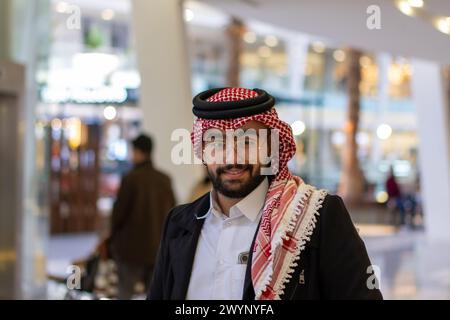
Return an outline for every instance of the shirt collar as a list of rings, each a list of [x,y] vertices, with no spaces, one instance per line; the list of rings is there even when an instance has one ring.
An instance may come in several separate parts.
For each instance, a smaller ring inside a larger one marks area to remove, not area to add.
[[[252,222],[256,220],[264,205],[266,196],[269,186],[268,180],[266,177],[253,191],[240,201],[236,204],[230,208],[230,218],[237,217],[243,215],[247,218]],[[210,209],[207,213],[213,213],[217,217],[224,219],[226,217],[221,211],[220,207],[217,202],[216,197],[216,191],[212,190],[210,193]]]

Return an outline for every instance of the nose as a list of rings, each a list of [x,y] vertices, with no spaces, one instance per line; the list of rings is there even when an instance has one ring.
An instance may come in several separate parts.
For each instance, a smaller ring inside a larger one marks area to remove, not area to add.
[[[238,164],[244,159],[237,159],[239,158],[237,157],[242,158],[241,152],[238,152],[238,147],[236,142],[232,142],[234,143],[227,144],[225,148],[225,163],[228,164]]]

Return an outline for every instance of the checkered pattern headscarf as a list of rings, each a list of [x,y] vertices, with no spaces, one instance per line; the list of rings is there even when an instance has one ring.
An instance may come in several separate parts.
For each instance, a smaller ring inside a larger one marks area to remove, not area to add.
[[[296,149],[295,142],[290,125],[279,119],[276,109],[272,108],[262,113],[254,115],[232,119],[224,119],[216,120],[197,118],[194,123],[193,134],[193,142],[196,155],[200,158],[202,157],[202,138],[205,131],[211,128],[215,128],[223,130],[230,129],[237,129],[243,126],[250,121],[257,121],[269,127],[269,128],[278,130],[280,147],[279,150],[279,163],[275,165],[276,173],[275,180],[281,180],[289,178],[291,175],[287,167],[288,161],[294,156]],[[207,99],[208,102],[214,102],[237,101],[253,98],[259,95],[255,91],[243,88],[228,88],[218,92]]]
[[[253,249],[252,265],[251,272],[256,299],[279,299],[284,292],[285,284],[291,276],[302,249],[314,227],[315,217],[325,194],[319,194],[312,187],[307,185],[298,177],[292,175],[288,170],[287,163],[294,155],[296,150],[295,142],[290,126],[279,118],[276,109],[272,108],[261,113],[233,119],[210,119],[196,118],[191,136],[195,152],[198,157],[202,158],[202,138],[205,131],[211,128],[215,128],[223,130],[240,128],[248,122],[254,120],[266,125],[271,129],[277,129],[279,134],[279,166],[274,179],[272,180],[266,197],[260,224]],[[258,96],[256,91],[243,88],[226,88],[210,96],[206,101],[213,103],[217,102],[236,101],[248,99]],[[314,197],[318,198],[313,201],[308,201]]]

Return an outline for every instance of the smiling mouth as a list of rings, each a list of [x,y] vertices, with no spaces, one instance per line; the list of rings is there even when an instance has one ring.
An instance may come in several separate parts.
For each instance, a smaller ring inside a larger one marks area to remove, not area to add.
[[[228,178],[233,179],[241,178],[246,172],[248,170],[245,168],[231,168],[233,169],[225,170],[224,171],[222,174]]]

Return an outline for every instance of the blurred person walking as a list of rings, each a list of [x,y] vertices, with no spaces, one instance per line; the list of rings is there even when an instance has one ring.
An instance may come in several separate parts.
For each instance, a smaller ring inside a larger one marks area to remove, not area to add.
[[[400,225],[405,225],[405,217],[406,213],[403,201],[402,193],[398,184],[395,176],[393,167],[390,167],[389,175],[386,181],[386,188],[388,196],[389,201],[388,202],[394,209],[394,215],[398,211],[400,215]]]
[[[165,174],[154,168],[151,158],[153,147],[152,139],[145,135],[141,135],[132,141],[133,149],[133,169],[123,177],[113,209],[111,221],[110,236],[105,242],[110,255],[117,263],[119,299],[130,299],[134,293],[135,286],[139,282],[147,285],[152,275],[164,220],[166,215],[175,204],[174,194],[171,185],[171,179]]]

